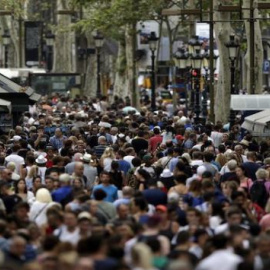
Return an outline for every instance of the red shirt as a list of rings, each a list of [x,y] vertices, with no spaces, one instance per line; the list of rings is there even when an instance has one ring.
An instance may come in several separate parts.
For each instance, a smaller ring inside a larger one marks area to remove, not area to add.
[[[158,144],[162,143],[163,138],[162,137],[161,135],[156,135],[152,137],[151,137],[149,141],[150,149],[151,152],[153,152],[157,149],[158,145]]]

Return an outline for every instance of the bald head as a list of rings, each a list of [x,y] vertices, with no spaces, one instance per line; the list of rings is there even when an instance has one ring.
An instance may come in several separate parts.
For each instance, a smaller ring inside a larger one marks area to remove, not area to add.
[[[73,159],[75,162],[80,162],[81,159],[83,155],[80,153],[75,153]]]
[[[129,186],[125,186],[122,190],[123,194],[124,197],[128,198],[132,197],[133,193],[134,193],[134,189],[133,188]]]
[[[75,164],[74,171],[75,175],[79,177],[82,177],[84,172],[84,164],[81,162],[76,162]]]
[[[10,253],[11,253],[16,256],[21,257],[25,252],[27,242],[26,241],[23,237],[19,236],[15,236],[11,239],[10,244]]]

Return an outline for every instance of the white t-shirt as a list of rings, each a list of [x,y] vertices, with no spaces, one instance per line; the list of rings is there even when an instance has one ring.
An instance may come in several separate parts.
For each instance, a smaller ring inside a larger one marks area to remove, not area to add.
[[[68,231],[66,226],[64,225],[54,231],[54,235],[59,237],[59,240],[62,242],[69,242],[74,245],[78,245],[77,244],[80,239],[80,235],[79,232],[80,232],[79,228],[77,228],[72,232],[70,232]]]
[[[131,166],[131,168],[135,167],[132,165],[132,161],[134,158],[134,156],[128,155],[130,156],[126,156],[122,159],[124,160],[128,162],[129,162],[129,163]]]
[[[20,171],[21,165],[24,165],[25,164],[24,159],[24,158],[14,153],[12,153],[12,154],[6,157],[5,160],[7,163],[12,162],[14,162],[16,166],[15,174],[16,173],[20,175]]]

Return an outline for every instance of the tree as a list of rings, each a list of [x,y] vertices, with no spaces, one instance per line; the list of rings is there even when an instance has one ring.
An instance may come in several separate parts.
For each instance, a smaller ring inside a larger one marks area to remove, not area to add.
[[[131,95],[133,101],[133,105],[137,105],[138,97],[136,87],[137,76],[135,55],[136,45],[136,37],[137,33],[136,28],[137,21],[149,20],[155,18],[157,9],[161,9],[164,1],[160,0],[155,0],[151,1],[145,0],[141,0],[137,1],[133,0],[109,0],[105,1],[99,0],[80,1],[74,0],[74,5],[83,5],[84,11],[84,18],[75,25],[83,31],[91,31],[96,30],[101,31],[104,35],[112,38],[117,41],[119,46],[118,55],[116,62],[116,67],[114,89],[114,93],[122,97],[127,94]]]
[[[230,100],[231,94],[230,96],[231,91],[230,86],[230,66],[228,48],[227,50],[226,44],[229,40],[229,37],[232,32],[231,24],[230,21],[231,17],[230,13],[226,12],[220,12],[216,11],[214,14],[214,21],[216,21],[214,28],[215,32],[216,39],[219,52],[219,67],[218,82],[216,90],[215,105],[215,121],[221,121],[225,123],[227,122],[230,110]],[[224,0],[214,0],[214,10],[217,10],[218,6],[228,4],[228,1]]]
[[[262,84],[263,76],[262,72],[263,60],[263,52],[262,37],[259,17],[259,11],[255,7],[253,17],[257,18],[254,22],[254,33],[255,35],[254,40],[255,44],[254,55],[254,82],[253,82],[255,89],[256,94],[262,94]],[[245,20],[245,27],[247,42],[247,49],[245,57],[246,71],[245,75],[246,77],[246,85],[248,94],[252,93],[252,83],[250,80],[250,72],[251,64],[250,66],[251,61],[250,57],[251,55],[250,50],[251,52],[250,33],[250,22],[247,20]],[[244,0],[243,3],[243,18],[251,18],[251,11],[249,10],[250,6],[251,0]],[[254,5],[253,7],[257,6],[258,0],[252,0]]]

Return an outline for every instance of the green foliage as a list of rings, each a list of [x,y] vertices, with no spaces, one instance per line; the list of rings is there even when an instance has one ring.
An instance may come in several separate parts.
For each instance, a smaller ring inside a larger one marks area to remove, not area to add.
[[[75,24],[75,26],[83,30],[81,31],[97,30],[101,31],[106,34],[115,34],[124,26],[133,24],[139,21],[156,19],[157,15],[161,13],[162,8],[167,4],[167,1],[161,0],[94,0],[73,0],[73,4],[78,7],[83,7],[84,11],[84,18]]]

